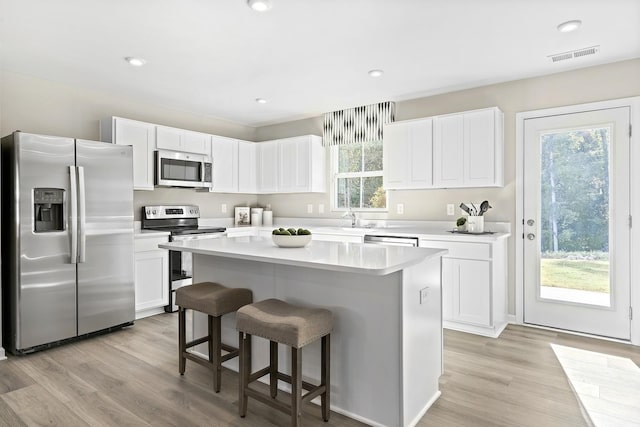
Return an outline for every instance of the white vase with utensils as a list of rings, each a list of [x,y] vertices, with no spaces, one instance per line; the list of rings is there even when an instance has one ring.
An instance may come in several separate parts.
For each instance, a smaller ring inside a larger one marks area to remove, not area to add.
[[[475,216],[471,215],[467,218],[467,222],[466,224],[467,228],[467,232],[472,233],[483,233],[484,231],[484,217],[482,216]]]

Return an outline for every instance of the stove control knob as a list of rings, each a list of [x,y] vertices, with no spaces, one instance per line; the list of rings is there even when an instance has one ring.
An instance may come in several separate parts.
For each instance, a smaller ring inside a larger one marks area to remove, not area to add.
[[[153,215],[156,215],[157,214],[157,210],[155,209],[152,210]]]

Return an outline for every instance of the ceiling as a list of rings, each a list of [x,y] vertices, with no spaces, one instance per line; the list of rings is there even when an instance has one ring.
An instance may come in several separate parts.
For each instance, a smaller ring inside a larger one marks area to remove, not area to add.
[[[0,0],[0,51],[3,69],[101,91],[124,94],[140,100],[228,120],[255,127],[320,115],[325,112],[389,100],[397,101],[640,57],[640,0],[272,0],[273,8],[264,14],[251,10],[243,0]],[[548,55],[599,45],[598,54],[555,63],[549,60]],[[559,33],[556,28],[559,23],[574,19],[582,20],[582,27],[571,33]],[[144,67],[134,68],[124,61],[125,56],[138,56],[148,61]],[[384,69],[384,75],[373,79],[366,73],[372,69]],[[268,100],[266,104],[255,103],[256,97]]]

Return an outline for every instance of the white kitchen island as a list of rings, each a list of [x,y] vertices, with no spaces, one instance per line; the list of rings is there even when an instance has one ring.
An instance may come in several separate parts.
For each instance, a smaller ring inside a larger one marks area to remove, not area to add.
[[[447,250],[334,242],[313,241],[305,248],[277,248],[269,237],[247,237],[195,240],[162,244],[160,248],[193,253],[194,281],[214,281],[229,287],[246,287],[253,290],[255,301],[273,297],[297,304],[330,309],[334,316],[334,329],[331,336],[331,409],[371,425],[384,426],[414,426],[440,394],[438,380],[442,371],[441,258]],[[303,373],[305,380],[316,382],[320,375],[320,341],[303,348]],[[267,365],[269,352],[268,341],[254,337],[252,358],[254,371]],[[223,320],[222,341],[237,347],[238,334],[235,329],[235,315],[227,315]],[[206,317],[196,312],[194,319],[194,332],[198,337],[206,331]],[[280,371],[290,372],[290,354],[280,345]],[[237,371],[237,359],[224,365]]]

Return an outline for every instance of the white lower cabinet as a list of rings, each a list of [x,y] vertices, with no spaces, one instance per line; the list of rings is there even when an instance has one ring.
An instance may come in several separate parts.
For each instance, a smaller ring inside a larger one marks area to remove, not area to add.
[[[168,242],[168,236],[156,237],[147,237],[142,236],[136,236],[135,243],[135,301],[136,319],[137,319],[164,312],[164,306],[168,304],[169,294],[169,258],[167,249],[158,249],[158,244]]]
[[[446,328],[493,337],[499,336],[507,323],[507,308],[506,291],[507,281],[506,238],[487,243],[435,241],[420,239],[420,247],[426,247],[447,249],[449,253],[442,258],[442,294],[443,326]]]
[[[492,322],[491,313],[491,300],[490,261],[449,258],[443,258],[442,264],[443,280],[447,285],[443,292],[443,316],[448,320],[473,324],[490,327]]]

